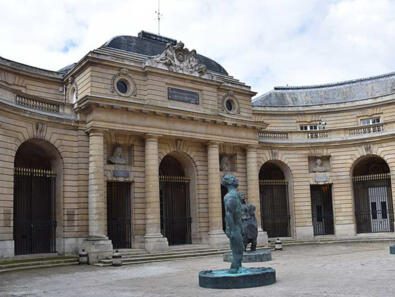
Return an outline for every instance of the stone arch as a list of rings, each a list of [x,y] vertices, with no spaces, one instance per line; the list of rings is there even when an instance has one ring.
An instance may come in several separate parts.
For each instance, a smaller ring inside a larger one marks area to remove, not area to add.
[[[260,194],[261,214],[262,227],[264,231],[267,231],[269,237],[292,237],[294,225],[293,208],[293,181],[292,172],[289,166],[283,161],[276,159],[268,159],[260,164],[259,171]]]
[[[160,161],[160,175],[161,173],[161,165],[168,159],[166,158],[171,158],[178,162],[181,168],[168,173],[169,174],[179,174],[189,180],[187,187],[188,187],[187,191],[187,211],[186,215],[190,217],[189,230],[186,232],[190,232],[187,237],[188,237],[185,243],[192,243],[199,238],[199,226],[197,200],[197,168],[196,163],[193,158],[187,152],[176,150],[172,150],[174,151],[169,151],[165,154],[163,150],[159,157]],[[182,186],[181,184],[178,186]]]
[[[386,160],[386,156],[382,156],[381,154],[373,153],[369,154],[361,154],[357,156],[354,157],[351,163],[350,170],[349,169],[349,174],[352,178],[354,175],[355,168],[361,165],[361,162],[366,162],[370,160],[382,160],[382,162],[384,162],[388,168],[388,172],[390,172],[389,162]]]
[[[394,215],[391,182],[391,171],[387,161],[384,157],[377,154],[366,154],[354,160],[350,168],[350,174],[352,182],[353,196],[353,206],[356,229],[356,233],[394,232]]]
[[[63,253],[64,249],[63,226],[63,158],[57,147],[48,141],[40,138],[30,138],[19,145],[14,155],[14,189],[14,212],[16,215],[14,218],[14,227],[18,222],[18,213],[21,209],[20,202],[24,199],[30,200],[33,205],[33,199],[40,199],[40,195],[45,196],[50,195],[52,196],[43,202],[49,208],[47,212],[48,224],[54,224],[47,228],[53,228],[50,235],[49,252],[55,252]],[[15,186],[17,184],[24,184],[28,187],[28,183],[37,188],[36,198],[32,187],[31,191],[23,191],[19,186]],[[15,227],[14,241],[18,235],[19,230]],[[30,206],[26,211],[35,212]],[[43,188],[39,189],[35,184],[39,184]],[[42,214],[37,214],[38,218]],[[32,227],[34,222],[31,222]],[[31,250],[34,254],[34,249]]]

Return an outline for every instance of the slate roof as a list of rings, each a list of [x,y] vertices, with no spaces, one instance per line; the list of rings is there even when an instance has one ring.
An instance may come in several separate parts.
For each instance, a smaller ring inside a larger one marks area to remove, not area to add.
[[[311,86],[289,87],[276,87],[271,91],[260,96],[253,100],[252,105],[255,107],[281,107],[304,106],[309,106],[344,103],[365,100],[377,97],[388,95],[395,93],[395,72],[388,74],[377,76],[329,84]]]
[[[148,56],[154,56],[162,53],[165,49],[167,43],[170,42],[176,44],[176,40],[146,32],[142,30],[137,37],[133,36],[118,36],[113,38],[104,44],[101,48],[113,48],[126,51],[140,54]],[[219,64],[211,59],[204,56],[197,54],[199,63],[204,64],[207,68],[207,69],[220,74],[228,75],[227,71]]]

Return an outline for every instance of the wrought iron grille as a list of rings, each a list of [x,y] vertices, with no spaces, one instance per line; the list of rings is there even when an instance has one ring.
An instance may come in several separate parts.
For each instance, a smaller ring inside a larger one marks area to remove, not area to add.
[[[190,216],[190,178],[182,176],[160,176],[160,210],[161,216],[160,221],[162,234],[167,238],[170,245],[185,244],[191,243],[191,226],[192,220]]]
[[[357,229],[357,233],[394,232],[394,218],[391,185],[391,180],[389,172],[384,174],[379,174],[359,176],[353,177],[354,202],[355,206],[355,214]]]
[[[288,182],[285,180],[260,180],[260,190],[261,212],[262,229],[267,231],[269,237],[286,237],[290,236],[290,219],[288,201]]]
[[[131,239],[131,229],[132,225],[131,208],[131,184],[128,182],[107,182],[107,218],[108,236],[112,241],[114,249],[127,248],[132,248]]]
[[[15,168],[14,173],[14,229],[15,251],[15,255],[39,253],[52,253],[56,251],[56,227],[55,212],[56,174],[52,170],[48,170],[31,168]]]

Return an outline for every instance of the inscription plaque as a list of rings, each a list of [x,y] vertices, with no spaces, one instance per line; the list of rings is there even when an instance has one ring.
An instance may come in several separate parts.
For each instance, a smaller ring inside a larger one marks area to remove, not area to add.
[[[187,103],[199,105],[199,93],[197,92],[186,90],[175,88],[169,87],[168,90],[168,99],[171,100]]]
[[[315,182],[320,183],[325,183],[329,182],[329,176],[327,174],[321,173],[316,173],[315,176]]]
[[[114,170],[113,173],[113,177],[117,177],[128,178],[129,176],[129,171],[125,170]]]

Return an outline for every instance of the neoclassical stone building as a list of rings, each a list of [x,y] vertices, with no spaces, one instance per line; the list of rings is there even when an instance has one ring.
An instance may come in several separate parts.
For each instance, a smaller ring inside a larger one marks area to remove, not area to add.
[[[233,172],[240,181],[240,189],[257,208],[256,214],[259,224],[259,242],[264,245],[269,238],[281,237],[291,240],[353,239],[363,237],[395,238],[391,172],[395,169],[394,147],[395,117],[395,74],[320,86],[282,87],[252,99],[256,95],[249,86],[230,76],[222,66],[212,60],[186,48],[182,42],[142,31],[137,37],[119,36],[90,52],[78,62],[58,71],[48,71],[0,58],[0,257],[39,253],[77,253],[80,248],[87,248],[92,261],[111,255],[114,248],[143,248],[149,251],[167,250],[171,245],[202,244],[218,247],[228,244],[224,234],[222,200],[225,191],[219,183],[224,172]]]

